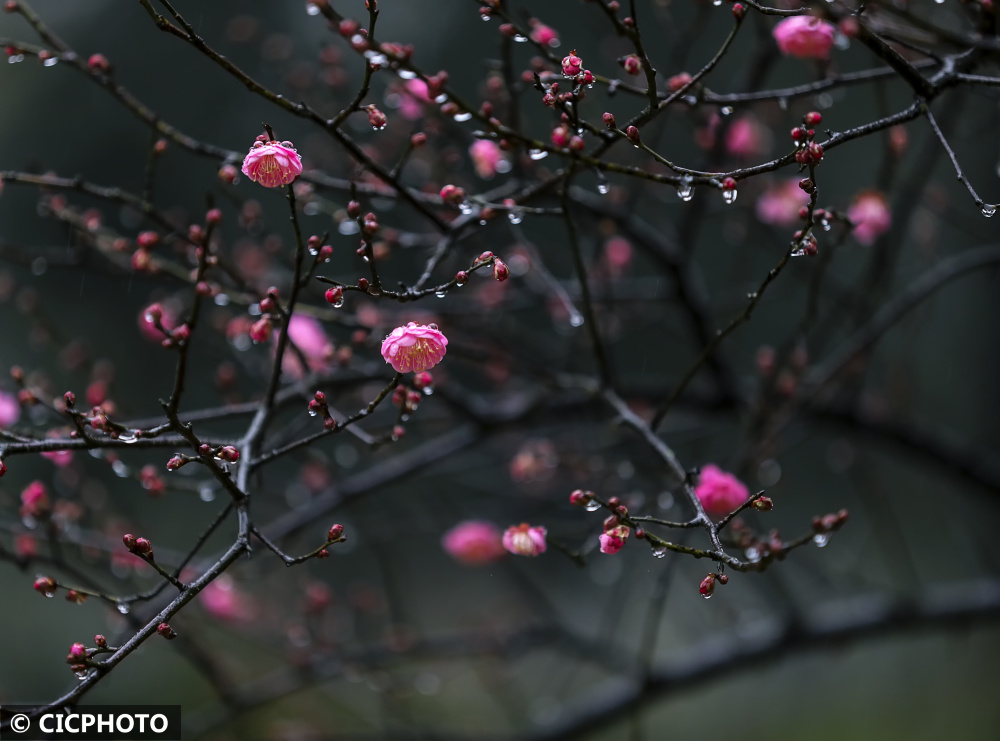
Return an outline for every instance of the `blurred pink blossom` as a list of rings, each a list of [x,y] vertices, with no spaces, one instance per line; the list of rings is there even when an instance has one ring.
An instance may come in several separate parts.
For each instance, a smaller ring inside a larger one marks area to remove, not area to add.
[[[290,339],[298,349],[302,351],[308,363],[308,370],[315,371],[327,368],[334,353],[334,347],[318,320],[310,316],[299,314],[294,314],[289,321],[288,330]],[[288,373],[294,377],[300,378],[305,374],[297,354],[287,347],[282,364],[283,371]]]
[[[400,97],[399,113],[408,120],[414,120],[422,117],[424,113],[423,104],[430,102],[427,83],[420,79],[411,79],[406,82],[405,87],[405,91]]]
[[[492,562],[503,556],[504,550],[500,529],[490,522],[471,520],[458,523],[442,537],[442,548],[455,560],[471,565],[478,565]]]
[[[695,489],[695,493],[708,515],[714,518],[719,519],[735,509],[745,502],[749,496],[748,488],[734,476],[722,470],[713,464],[708,464],[702,468],[698,483]]]
[[[776,226],[790,226],[794,224],[800,219],[799,212],[802,206],[808,205],[809,197],[798,185],[798,179],[788,179],[774,184],[758,197],[755,208],[757,216],[762,222]]]
[[[786,55],[801,58],[828,59],[834,39],[834,26],[828,22],[808,15],[799,15],[786,18],[777,24],[773,30],[773,35],[781,52]]]
[[[856,240],[862,245],[869,246],[882,234],[886,232],[891,226],[891,214],[889,206],[883,194],[877,191],[866,191],[857,195],[847,211],[847,215],[853,226],[853,233]]]
[[[526,523],[509,527],[503,534],[502,543],[504,548],[513,554],[527,556],[537,556],[546,551],[546,529],[541,526],[531,526]]]
[[[480,178],[489,179],[497,175],[499,164],[507,162],[500,148],[495,142],[485,139],[479,139],[470,146],[469,153],[476,171]]]
[[[255,611],[254,605],[248,595],[243,592],[229,575],[222,574],[206,586],[199,594],[199,599],[206,612],[213,617],[224,622],[246,622],[253,619]]]
[[[0,428],[6,428],[16,423],[20,417],[20,406],[17,396],[5,393],[0,391]]]
[[[770,129],[753,116],[747,115],[736,119],[729,127],[726,134],[726,148],[730,154],[737,157],[754,158],[765,154],[770,150],[772,143],[772,137]]]

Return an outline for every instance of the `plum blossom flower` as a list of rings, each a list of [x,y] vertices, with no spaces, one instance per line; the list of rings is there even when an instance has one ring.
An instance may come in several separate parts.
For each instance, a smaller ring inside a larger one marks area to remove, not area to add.
[[[866,191],[857,195],[847,211],[847,215],[853,226],[853,233],[856,240],[861,244],[867,246],[873,244],[878,237],[889,229],[891,225],[891,213],[887,202],[883,194],[877,191]]]
[[[248,622],[253,619],[255,612],[255,606],[248,595],[243,592],[229,575],[222,574],[206,586],[199,595],[199,599],[206,612],[213,617],[224,622]]]
[[[772,137],[769,128],[754,117],[748,115],[736,119],[729,127],[726,134],[726,149],[732,155],[738,157],[753,158],[765,154],[770,150],[772,143]]]
[[[473,143],[468,150],[478,176],[484,179],[492,179],[506,164],[506,160],[499,146],[491,140],[481,139]]]
[[[460,562],[471,565],[480,565],[494,561],[503,556],[504,552],[500,530],[492,523],[483,521],[469,520],[458,524],[447,532],[442,539],[442,547],[451,557]]]
[[[6,428],[16,423],[20,417],[20,405],[16,396],[2,392],[0,392],[0,428]]]
[[[258,139],[251,148],[244,161],[241,171],[249,178],[269,188],[290,184],[302,173],[302,161],[291,142],[262,141]]]
[[[600,537],[600,549],[602,553],[611,555],[619,552],[624,545],[630,533],[630,528],[625,525],[619,525],[602,533]]]
[[[708,515],[714,518],[719,519],[735,509],[745,502],[749,496],[748,488],[734,476],[722,470],[713,464],[708,464],[702,468],[698,483],[694,491]]]
[[[525,523],[515,526],[511,526],[504,532],[502,540],[503,547],[508,551],[516,555],[531,556],[536,556],[546,551],[546,528],[539,526],[531,526]]]
[[[42,482],[36,480],[30,483],[21,493],[21,503],[20,513],[22,517],[32,517],[36,518],[46,513],[50,510],[50,503],[47,493],[46,488]]]
[[[382,343],[381,353],[387,363],[391,364],[394,370],[400,373],[417,372],[428,370],[438,364],[446,353],[447,339],[438,329],[436,325],[419,325],[411,321],[404,327],[398,327],[391,332]]]
[[[809,197],[798,185],[798,179],[788,179],[773,185],[758,197],[755,209],[758,218],[761,222],[776,226],[790,226],[799,220],[799,211],[802,206],[808,205]]]
[[[776,25],[772,32],[781,53],[799,58],[828,59],[834,39],[834,27],[830,22],[806,15],[787,17]]]
[[[305,357],[310,371],[318,371],[328,368],[334,353],[334,347],[319,321],[308,315],[294,314],[289,320],[288,329],[289,338]],[[297,378],[301,378],[305,374],[297,353],[287,348],[282,363],[282,370]]]
[[[402,116],[409,120],[415,120],[420,118],[424,115],[423,105],[431,102],[427,83],[419,78],[415,78],[407,81],[405,85],[405,92],[400,96],[399,105],[399,110]]]

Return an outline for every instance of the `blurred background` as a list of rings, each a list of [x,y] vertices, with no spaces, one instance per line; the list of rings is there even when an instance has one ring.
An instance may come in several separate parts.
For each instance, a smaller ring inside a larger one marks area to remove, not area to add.
[[[349,535],[329,559],[287,569],[259,546],[173,621],[179,641],[152,639],[86,696],[86,703],[180,703],[190,738],[679,738],[995,739],[999,731],[996,613],[1000,460],[997,264],[964,274],[919,302],[820,396],[794,404],[801,386],[883,307],[936,265],[995,243],[996,226],[971,201],[925,119],[834,148],[818,168],[819,204],[839,215],[819,238],[819,256],[793,258],[746,323],[721,345],[714,368],[702,369],[658,430],[688,469],[714,462],[775,501],[774,512],[747,514],[748,527],[790,538],[809,531],[811,517],[847,508],[851,521],[822,548],[802,547],[763,574],[737,574],[707,602],[697,592],[709,564],[673,554],[659,559],[633,538],[617,556],[596,552],[602,517],[567,504],[574,487],[621,498],[633,513],[682,520],[691,512],[656,456],[566,375],[596,373],[589,338],[552,286],[581,299],[562,219],[528,212],[518,225],[500,217],[463,232],[434,275],[442,283],[488,248],[508,261],[513,277],[501,285],[478,272],[462,290],[404,305],[351,293],[343,310],[327,307],[318,282],[302,298],[324,335],[313,386],[296,388],[275,427],[276,443],[318,430],[304,403],[319,386],[345,414],[362,406],[392,378],[377,351],[383,336],[405,321],[436,322],[451,340],[434,388],[392,445],[340,433],[267,467],[253,479],[254,519],[292,554],[310,551],[337,520]],[[702,186],[685,202],[672,187],[609,174],[610,193],[592,170],[574,180],[574,215],[619,393],[648,418],[700,354],[704,339],[735,318],[788,247],[800,204],[794,166],[740,183],[735,204]],[[200,155],[169,141],[148,188],[149,128],[68,62],[45,66],[32,55],[0,68],[0,171],[51,173],[144,194],[182,231],[213,205],[224,211],[217,244],[250,286],[223,285],[195,342],[184,412],[259,399],[272,354],[245,336],[253,292],[287,284],[293,238],[283,192],[218,177],[225,157]],[[119,544],[123,531],[148,535],[162,561],[175,564],[224,506],[224,494],[192,466],[167,476],[168,449],[12,459],[0,486],[0,634],[7,637],[0,673],[0,702],[50,702],[75,684],[63,660],[71,642],[128,636],[128,619],[94,600],[80,606],[41,599],[29,586],[57,546],[18,514],[21,490],[34,479],[48,486],[69,561],[114,594],[156,583]],[[174,356],[143,335],[141,312],[153,300],[183,318],[192,291],[172,274],[135,273],[53,209],[38,188],[7,182],[0,198],[0,371],[22,366],[33,389],[114,403],[116,419],[155,420],[172,383]],[[34,1],[30,6],[78,55],[105,54],[116,81],[183,134],[242,157],[265,121],[302,153],[306,168],[342,181],[369,182],[333,137],[253,94],[194,49],[157,29],[139,3]],[[913,96],[901,81],[887,77],[754,103],[679,105],[643,133],[643,140],[673,162],[712,172],[768,161],[791,150],[788,133],[810,109],[823,113],[822,131],[842,131],[905,109]],[[302,2],[177,2],[176,7],[209,44],[270,89],[332,117],[353,98],[363,70],[358,55]],[[390,71],[381,71],[368,98],[389,116],[383,132],[357,112],[343,126],[375,160],[391,169],[416,131],[430,137],[402,171],[405,184],[433,195],[447,182],[500,198],[559,169],[563,157],[510,152],[490,180],[478,174],[468,154],[477,122],[451,120]],[[502,42],[498,18],[484,23],[472,1],[381,0],[377,38],[414,45],[413,62],[429,75],[442,68],[466,101],[494,100],[508,121],[500,76],[506,47],[516,80],[539,53],[530,43]],[[715,94],[779,89],[882,65],[864,47],[839,36],[829,63],[782,57],[770,36],[776,19],[751,12],[729,53],[703,82]],[[733,28],[729,5],[645,0],[636,4],[648,52],[662,78],[702,68]],[[931,106],[970,180],[986,200],[1000,200],[997,91],[987,86],[949,90]],[[552,0],[509,7],[521,24],[538,17],[597,74],[639,85],[615,60],[632,50],[592,3]],[[446,531],[467,520],[546,526],[552,539],[586,559],[582,568],[554,546],[543,556],[462,563],[441,547]],[[383,224],[380,270],[387,285],[415,282],[438,239],[432,225],[404,203],[366,195],[360,200]],[[317,272],[351,284],[366,272],[338,182],[300,189],[305,234],[328,234],[335,256]],[[70,208],[129,240],[156,224],[136,210],[66,191]],[[642,109],[643,98],[597,84],[580,107],[597,126],[606,109],[625,122]],[[858,234],[842,216],[873,191],[891,214],[891,229]],[[529,85],[519,95],[524,131],[546,143],[557,118]],[[970,28],[961,6],[913,2],[911,12],[942,28]],[[41,438],[64,423],[37,406],[3,426]],[[979,599],[988,607],[959,621],[905,619]],[[22,16],[0,14],[0,38],[40,43]],[[204,423],[213,435],[237,439],[250,418],[239,414]],[[204,567],[233,540],[230,521],[194,560]],[[396,422],[396,409],[383,409],[359,427],[385,438]],[[620,146],[608,159],[663,172],[642,153]],[[362,1],[334,2],[337,11],[366,23]],[[146,464],[166,479],[163,494],[141,484]],[[823,627],[870,621],[875,627],[821,637]],[[702,532],[669,531],[662,535],[704,548]],[[559,199],[544,195],[525,205],[552,209]],[[788,639],[790,625],[817,639]],[[162,255],[186,266],[179,246]],[[42,558],[25,558],[26,537]]]

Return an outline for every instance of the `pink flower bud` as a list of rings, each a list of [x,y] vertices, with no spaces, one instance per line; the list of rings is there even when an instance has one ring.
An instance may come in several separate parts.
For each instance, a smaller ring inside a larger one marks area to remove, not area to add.
[[[630,527],[623,525],[619,525],[602,533],[600,537],[600,549],[602,553],[610,555],[618,553],[624,545],[630,533]]]
[[[177,635],[173,629],[166,622],[158,624],[156,631],[159,635],[166,639],[171,640],[177,637]]]
[[[343,534],[344,529],[343,525],[339,524],[335,524],[329,528],[327,539],[331,542],[339,540]]]
[[[56,582],[52,578],[45,576],[41,576],[34,581],[33,588],[41,594],[47,597],[52,596],[57,590]]]
[[[367,106],[368,119],[371,126],[376,130],[381,130],[385,128],[387,124],[387,117],[383,112],[373,105]]]
[[[455,206],[459,206],[466,201],[466,192],[461,188],[451,184],[446,184],[440,191],[440,196],[445,203]]]
[[[495,279],[499,282],[506,281],[510,274],[509,269],[505,263],[498,258],[495,258],[493,265],[493,274]]]
[[[741,21],[745,17],[746,11],[745,6],[741,3],[735,3],[732,8],[732,13],[734,17],[737,21]]]
[[[552,130],[551,137],[551,141],[556,147],[563,148],[568,146],[571,135],[570,129],[566,125],[561,125]]]
[[[331,304],[339,304],[343,299],[344,292],[342,287],[338,286],[334,286],[326,290],[324,296],[326,301]]]
[[[812,111],[805,114],[803,118],[804,123],[806,126],[813,127],[819,124],[822,120],[822,115],[818,112]]]
[[[469,277],[467,271],[458,271],[455,276],[455,280],[457,285],[463,285],[468,282]]]
[[[88,60],[88,65],[91,70],[105,73],[110,70],[110,64],[105,56],[102,54],[97,53],[90,56]]]
[[[264,316],[251,326],[249,334],[252,340],[258,344],[266,342],[270,338],[272,327],[269,317]]]
[[[667,87],[671,93],[676,92],[689,84],[692,80],[691,75],[685,72],[683,72],[669,78],[667,82]]]
[[[582,70],[582,59],[573,52],[563,58],[561,65],[563,75],[569,78],[573,78],[580,74]]]
[[[609,112],[605,112],[602,117],[605,125],[608,129],[614,129],[616,126],[616,122],[615,118],[613,114]]]
[[[160,238],[158,233],[151,231],[142,231],[137,238],[137,243],[140,248],[146,249],[150,249],[159,244]]]
[[[174,456],[168,460],[166,467],[168,471],[174,471],[178,469],[184,465],[188,462],[187,460],[178,456]]]
[[[140,537],[135,540],[135,547],[134,552],[152,557],[153,553],[153,548],[150,541],[148,539]]]
[[[71,645],[69,653],[67,657],[67,663],[72,664],[81,664],[85,662],[87,658],[87,650],[83,643],[75,643]]]
[[[101,648],[107,648],[107,644],[106,637],[101,634],[97,634],[94,638],[94,643],[96,647]]]
[[[781,52],[786,55],[806,59],[828,59],[834,38],[834,26],[827,21],[808,15],[799,15],[786,18],[777,24],[773,30],[773,35]]]
[[[708,574],[701,582],[699,586],[699,592],[703,597],[707,598],[711,597],[715,589],[716,578],[716,574]]]
[[[137,541],[134,535],[130,534],[125,534],[123,537],[123,542],[127,549],[134,552],[136,547]]]
[[[761,496],[753,502],[753,507],[759,511],[769,511],[773,509],[773,500],[765,496]]]
[[[634,76],[640,74],[642,67],[642,63],[638,56],[634,55],[629,55],[622,60],[623,69],[629,74]]]
[[[496,526],[489,522],[470,520],[458,524],[442,536],[442,548],[453,558],[462,563],[475,566],[495,561],[504,555],[504,548],[500,531]]]
[[[637,147],[641,144],[640,134],[638,128],[634,126],[628,126],[626,130],[626,136],[631,143]]]

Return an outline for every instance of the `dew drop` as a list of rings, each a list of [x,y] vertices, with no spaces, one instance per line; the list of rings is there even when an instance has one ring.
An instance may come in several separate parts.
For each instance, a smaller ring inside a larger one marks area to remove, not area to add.
[[[51,67],[56,65],[59,61],[57,57],[51,57],[43,61],[43,67]]]
[[[584,318],[580,313],[575,313],[570,316],[569,321],[572,327],[577,327],[584,325]]]
[[[727,189],[723,191],[723,198],[726,204],[731,204],[735,202],[737,198],[737,190],[733,189]]]
[[[760,559],[760,553],[756,547],[751,546],[745,550],[745,556],[748,561],[752,563],[757,563]]]
[[[344,299],[341,299],[336,302],[333,305],[334,308],[339,308],[343,307],[344,303]]]
[[[452,119],[457,122],[463,122],[468,121],[472,118],[472,114],[466,111],[456,114]]]
[[[443,104],[448,101],[448,95],[443,93],[434,98],[434,102],[439,105]]]
[[[513,40],[518,43],[523,43],[527,41],[528,40],[525,36],[518,34],[513,37]]]
[[[307,413],[308,413],[309,416],[314,417],[318,416],[318,412],[312,409],[309,409]]]
[[[481,226],[486,226],[487,222],[485,219],[480,219],[479,224]]]
[[[508,213],[508,218],[511,224],[516,225],[520,224],[523,220],[523,212],[519,210],[513,210]]]
[[[586,511],[591,512],[597,511],[602,506],[595,500],[591,499],[585,504],[584,508]]]
[[[8,57],[8,64],[14,64],[22,62],[25,58],[23,54],[16,54]]]
[[[431,396],[434,392],[433,388],[429,386],[427,386],[422,389],[422,393],[426,396]]]
[[[714,596],[710,593],[706,593],[701,596],[706,600],[711,599],[712,596]]]
[[[130,611],[130,606],[126,603],[118,603],[117,608],[118,612],[126,616]]]
[[[668,548],[661,546],[659,547],[654,547],[652,550],[652,555],[656,558],[660,559],[664,558],[667,554]]]
[[[991,218],[996,212],[998,206],[991,204],[984,204],[981,211],[984,217]]]
[[[379,126],[374,126],[372,127],[373,131],[379,132],[384,130],[386,128],[387,124],[388,123],[385,123]]]
[[[446,297],[447,293],[448,292],[444,290],[440,290],[435,292],[435,296],[440,299],[442,299]]]
[[[86,679],[89,673],[85,671],[81,671],[79,672],[74,672],[74,675],[78,681],[82,681]]]
[[[414,79],[418,76],[413,71],[405,69],[400,69],[397,73],[401,79],[408,80]]]
[[[687,202],[691,200],[693,196],[693,186],[688,182],[684,181],[677,186],[677,192],[678,196],[682,201]]]
[[[597,190],[599,194],[604,195],[608,194],[610,190],[610,185],[606,182],[599,182],[597,186]]]
[[[230,297],[225,293],[219,292],[213,299],[214,303],[218,306],[227,306],[230,302]]]
[[[315,16],[320,14],[321,10],[318,6],[312,3],[306,3],[306,11],[307,15],[311,16]]]
[[[721,115],[728,116],[732,114],[734,110],[732,106],[723,106],[720,110]]]
[[[530,159],[537,161],[543,159],[548,156],[548,152],[543,150],[537,149],[529,149],[529,152],[528,152]]]
[[[473,205],[469,201],[464,201],[459,205],[459,209],[462,214],[466,215],[470,214],[475,210]]]
[[[480,19],[484,22],[489,22],[491,19],[491,15],[489,14],[482,14]]]
[[[813,540],[817,547],[821,548],[825,547],[828,543],[829,539],[828,535],[823,533],[815,534],[812,540]]]

